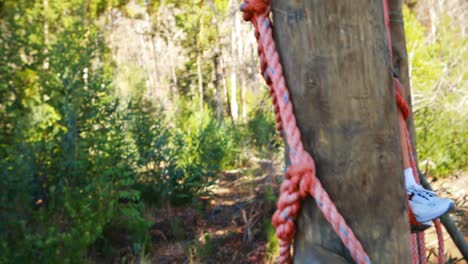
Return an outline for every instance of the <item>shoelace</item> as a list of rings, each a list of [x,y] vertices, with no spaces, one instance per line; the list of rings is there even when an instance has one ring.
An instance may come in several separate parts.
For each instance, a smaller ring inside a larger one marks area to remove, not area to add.
[[[410,187],[408,191],[409,199],[412,200],[413,196],[416,195],[423,198],[427,200],[429,200],[428,196],[429,197],[436,197],[436,196],[435,192],[427,190],[421,187],[420,188]]]

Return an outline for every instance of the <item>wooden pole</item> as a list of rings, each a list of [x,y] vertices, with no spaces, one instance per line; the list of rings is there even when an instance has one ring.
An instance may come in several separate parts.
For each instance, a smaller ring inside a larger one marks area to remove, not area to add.
[[[302,133],[304,145],[314,158],[317,166],[317,175],[339,210],[362,243],[373,263],[410,263],[409,229],[401,152],[398,134],[397,111],[395,103],[381,0],[367,1],[362,0],[346,1],[331,0],[323,1],[275,0],[272,4],[276,40],[299,127]],[[299,263],[351,263],[350,256],[311,198],[305,200],[298,220],[294,248],[294,262]]]
[[[410,81],[407,50],[406,47],[406,40],[404,28],[403,17],[401,7],[401,0],[389,0],[388,2],[389,6],[390,28],[392,38],[393,60],[392,64],[394,69],[397,74],[400,81],[405,89],[405,99],[412,108],[412,103]],[[411,115],[407,121],[413,150],[414,150],[415,159],[417,160],[416,144],[415,129],[413,115]]]

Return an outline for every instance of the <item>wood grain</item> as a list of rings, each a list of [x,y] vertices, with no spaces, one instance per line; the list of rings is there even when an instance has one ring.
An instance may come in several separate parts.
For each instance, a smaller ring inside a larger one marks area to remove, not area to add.
[[[342,214],[363,244],[373,263],[410,263],[409,228],[404,188],[402,160],[398,134],[397,113],[392,84],[383,19],[381,0],[369,1],[360,0],[346,1],[331,0],[327,1],[312,0],[308,1],[276,0],[272,4],[276,40],[299,126],[301,130],[305,147],[313,156],[317,165],[317,175]],[[335,263],[337,255],[351,262],[350,256],[311,199],[303,201],[303,209],[297,223],[298,229],[295,240],[294,255],[295,263]]]

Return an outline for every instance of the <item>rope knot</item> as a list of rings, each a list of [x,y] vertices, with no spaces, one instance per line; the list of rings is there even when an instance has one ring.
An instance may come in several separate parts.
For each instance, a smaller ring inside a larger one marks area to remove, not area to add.
[[[283,241],[290,242],[294,239],[295,231],[295,220],[300,209],[300,200],[305,197],[310,193],[313,182],[313,174],[315,169],[312,162],[298,165],[293,165],[289,167],[285,175],[285,179],[282,184],[280,190],[280,196],[278,202],[278,207],[273,217],[273,224],[275,227],[277,236]]]
[[[298,191],[301,198],[304,198],[310,195],[312,186],[314,181],[313,175],[315,175],[315,167],[313,162],[306,162],[308,163],[303,163],[299,165],[291,166],[286,173],[286,177],[293,177],[297,180],[297,185],[295,187]]]
[[[243,13],[244,11],[243,19],[246,21],[251,21],[251,20],[254,15],[258,15],[263,14],[267,12],[270,6],[270,0],[246,0],[241,4],[240,9]]]

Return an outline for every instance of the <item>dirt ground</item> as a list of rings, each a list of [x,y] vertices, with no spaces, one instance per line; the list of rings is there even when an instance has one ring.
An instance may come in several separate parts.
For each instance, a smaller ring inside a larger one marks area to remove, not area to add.
[[[270,219],[275,209],[275,203],[282,175],[282,166],[268,161],[259,161],[253,168],[242,170],[225,172],[212,189],[214,195],[200,198],[198,202],[193,205],[179,208],[167,208],[163,210],[154,210],[150,216],[154,222],[151,232],[153,247],[148,261],[152,263],[170,264],[179,263],[276,263],[277,246],[271,238],[273,230],[270,223]],[[449,197],[456,201],[456,209],[450,214],[461,230],[466,240],[468,236],[468,204],[467,200],[468,184],[468,174],[464,173],[436,181],[431,184],[440,196]],[[445,241],[446,263],[466,263],[448,235],[445,231],[444,236]],[[429,263],[436,263],[437,257],[437,239],[434,228],[430,228],[426,233],[426,241],[429,259]]]
[[[455,209],[450,214],[450,215],[464,236],[466,242],[468,239],[468,173],[464,173],[460,173],[441,180],[429,179],[432,187],[440,197],[448,197],[454,200],[456,204]],[[445,249],[446,263],[468,263],[463,258],[461,254],[444,228],[443,227]],[[434,228],[430,228],[426,233],[425,237],[429,259],[429,263],[437,263],[437,257],[438,247],[437,236]]]

